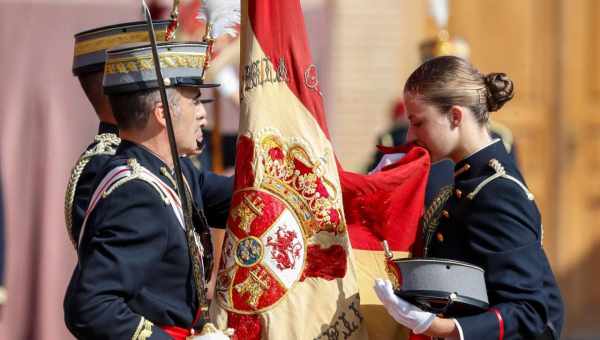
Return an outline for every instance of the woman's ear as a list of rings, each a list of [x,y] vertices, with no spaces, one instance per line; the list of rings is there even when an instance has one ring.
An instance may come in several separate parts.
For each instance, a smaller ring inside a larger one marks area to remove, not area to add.
[[[166,121],[165,114],[163,108],[162,102],[158,102],[158,104],[157,102],[152,110],[152,114],[156,120],[162,127],[166,127]]]
[[[449,116],[451,127],[455,128],[460,126],[462,123],[465,112],[463,107],[455,105],[453,105],[450,109]]]

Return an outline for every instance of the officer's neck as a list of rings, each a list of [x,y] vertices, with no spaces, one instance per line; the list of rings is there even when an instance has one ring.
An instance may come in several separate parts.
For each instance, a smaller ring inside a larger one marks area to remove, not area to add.
[[[126,130],[120,130],[120,138],[137,144],[143,146],[161,160],[171,169],[173,168],[173,162],[168,141],[165,134],[155,134],[145,130],[138,131]]]
[[[486,127],[480,127],[468,130],[462,132],[460,140],[458,144],[449,157],[456,163],[458,163],[464,159],[472,155],[478,151],[482,149],[488,145],[493,141]]]

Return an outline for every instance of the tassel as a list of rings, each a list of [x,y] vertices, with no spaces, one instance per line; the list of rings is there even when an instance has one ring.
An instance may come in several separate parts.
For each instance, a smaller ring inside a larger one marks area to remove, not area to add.
[[[236,27],[240,24],[241,17],[240,0],[204,0],[202,7],[200,9],[197,19],[206,22],[207,31],[210,26],[207,38],[214,40],[224,34],[227,34],[233,37],[237,35]]]

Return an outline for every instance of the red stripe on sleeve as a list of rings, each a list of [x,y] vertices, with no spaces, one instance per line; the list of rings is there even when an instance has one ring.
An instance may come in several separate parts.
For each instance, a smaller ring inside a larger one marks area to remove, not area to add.
[[[500,312],[497,308],[490,308],[490,310],[489,311],[494,313],[496,316],[498,320],[499,324],[499,340],[503,340],[504,336],[504,322],[502,316]]]

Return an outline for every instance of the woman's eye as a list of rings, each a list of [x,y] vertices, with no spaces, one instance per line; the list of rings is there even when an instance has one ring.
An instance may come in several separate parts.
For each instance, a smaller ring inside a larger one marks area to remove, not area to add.
[[[414,122],[412,124],[411,122],[412,126],[416,127],[420,127],[423,123],[420,121],[418,122]]]

